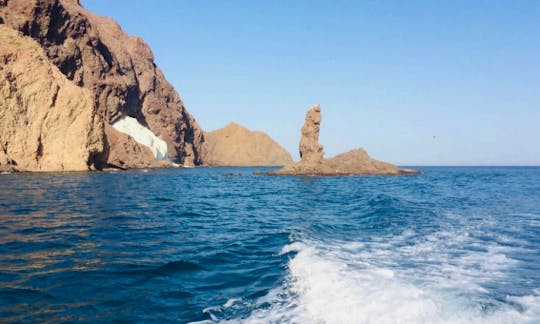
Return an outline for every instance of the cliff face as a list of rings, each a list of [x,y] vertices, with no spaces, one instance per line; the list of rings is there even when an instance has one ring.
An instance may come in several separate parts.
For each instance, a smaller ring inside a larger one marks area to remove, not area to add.
[[[265,133],[255,131],[251,131],[244,127],[234,123],[230,123],[224,128],[210,132],[205,133],[206,146],[204,159],[207,164],[211,166],[281,166],[292,163],[291,155],[282,147]]]
[[[415,174],[419,172],[413,170],[403,169],[391,164],[373,159],[362,149],[358,149],[343,153],[329,159],[324,159],[323,147],[318,143],[319,137],[320,125],[322,121],[321,110],[319,104],[312,107],[308,110],[302,132],[299,148],[301,158],[300,162],[289,164],[280,170],[267,173],[273,175],[315,175],[328,176],[351,175],[359,174],[384,175]]]
[[[97,111],[92,94],[89,90],[78,87],[66,78],[48,59],[46,54],[36,42],[30,38],[21,36],[18,32],[0,24],[0,169],[12,169],[24,171],[84,171],[102,167],[105,163],[105,148],[103,122]]]
[[[173,162],[189,165],[197,165],[202,163],[203,133],[194,119],[187,111],[177,93],[165,79],[162,73],[155,65],[152,52],[142,39],[125,34],[116,22],[108,18],[97,16],[84,9],[77,0],[0,0],[0,22],[36,40],[45,52],[48,59],[73,83],[90,91],[93,103],[97,110],[96,114],[108,124],[113,124],[124,116],[134,117],[141,124],[167,143],[169,159]],[[114,138],[107,139],[107,151],[112,150],[111,156],[125,155],[126,152],[113,152],[117,150],[123,150],[124,145],[115,145]],[[138,164],[137,157],[130,156],[132,164]]]

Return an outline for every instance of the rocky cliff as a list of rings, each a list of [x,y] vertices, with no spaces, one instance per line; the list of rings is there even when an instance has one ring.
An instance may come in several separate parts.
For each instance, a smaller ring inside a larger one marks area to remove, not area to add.
[[[91,91],[77,86],[70,81],[55,66],[50,63],[46,54],[37,42],[28,37],[24,37],[14,30],[0,24],[0,169],[5,170],[36,171],[84,171],[103,167],[106,157],[103,124]]]
[[[244,127],[235,123],[230,123],[226,127],[210,132],[205,132],[205,138],[206,146],[204,158],[205,162],[211,166],[281,166],[292,163],[291,155],[282,147],[265,133],[256,131],[251,131]]]
[[[166,142],[169,161],[187,165],[198,165],[202,163],[203,147],[204,140],[202,131],[194,119],[187,111],[177,93],[165,79],[162,72],[155,65],[152,52],[142,39],[125,34],[116,22],[108,18],[97,16],[84,9],[78,0],[0,0],[0,24],[4,24],[35,40],[44,51],[46,60],[50,62],[69,80],[76,86],[86,89],[85,94],[92,96],[89,104],[96,109],[95,118],[108,125],[112,125],[124,117],[134,117],[141,126],[150,130],[153,134]],[[104,136],[106,157],[127,156],[124,166],[133,167],[141,164],[138,157],[126,151],[126,142],[124,137],[121,143],[115,143],[121,136]],[[41,118],[41,115],[36,115],[29,118]],[[7,109],[1,105],[0,110]],[[140,147],[135,150],[144,150]]]
[[[365,150],[359,149],[340,154],[333,158],[328,159],[324,159],[323,147],[318,143],[319,137],[320,126],[322,119],[320,106],[316,105],[308,110],[302,132],[299,148],[301,161],[287,165],[280,170],[268,173],[274,175],[317,175],[328,176],[351,175],[359,174],[382,175],[414,174],[419,172],[414,170],[402,169],[394,165],[372,159]]]

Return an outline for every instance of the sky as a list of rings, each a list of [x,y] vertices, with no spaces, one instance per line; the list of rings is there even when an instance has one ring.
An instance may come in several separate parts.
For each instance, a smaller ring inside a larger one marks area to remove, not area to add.
[[[300,131],[307,109],[314,104],[321,104],[323,118],[320,139],[327,157],[362,146],[374,158],[402,165],[540,165],[540,1],[457,0],[453,1],[343,1],[203,0],[183,1],[83,0],[83,5],[92,12],[116,19],[126,33],[142,37],[152,49],[158,66],[179,93],[188,110],[205,130],[219,129],[232,120],[251,129],[264,131],[287,149],[297,160]]]

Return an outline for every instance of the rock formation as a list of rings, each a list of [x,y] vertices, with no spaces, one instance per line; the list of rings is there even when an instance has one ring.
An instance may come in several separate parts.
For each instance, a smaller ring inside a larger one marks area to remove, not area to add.
[[[178,164],[193,165],[202,164],[203,133],[194,119],[187,111],[177,93],[165,79],[162,73],[155,65],[152,52],[142,39],[125,34],[116,22],[108,18],[97,16],[84,9],[78,0],[0,0],[0,24],[4,24],[36,40],[47,55],[42,60],[51,62],[69,80],[75,85],[86,89],[85,96],[90,95],[91,99],[88,104],[96,109],[95,116],[96,123],[101,125],[100,120],[107,125],[112,125],[120,119],[127,116],[132,117],[158,137],[166,142],[169,160]],[[145,164],[147,157],[143,154],[140,161],[126,145],[126,138],[104,135],[105,147],[105,155],[112,158],[111,163],[120,156],[128,157],[127,165]],[[96,133],[103,133],[102,126],[97,126]],[[40,114],[29,118],[42,118]],[[1,105],[0,110],[7,109]],[[114,140],[122,140],[116,144]]]
[[[107,162],[108,166],[121,169],[142,168],[167,167],[168,163],[164,161],[160,161],[156,160],[151,150],[147,146],[137,143],[132,137],[117,131],[112,126],[105,124],[105,131],[110,147]]]
[[[340,154],[333,158],[328,159],[324,159],[323,154],[323,147],[318,143],[320,124],[322,120],[319,104],[308,110],[304,126],[302,128],[302,135],[299,147],[300,151],[301,161],[287,165],[280,170],[267,173],[273,175],[313,175],[328,176],[351,175],[387,175],[414,174],[419,172],[413,170],[399,168],[391,164],[375,160],[370,157],[365,150],[359,149]]]
[[[281,166],[293,163],[290,154],[282,147],[265,133],[256,131],[251,131],[244,127],[235,123],[230,123],[224,128],[209,132],[205,132],[205,140],[206,146],[204,160],[209,166]]]
[[[322,160],[324,155],[323,148],[319,143],[319,134],[320,124],[322,120],[320,108],[320,105],[316,105],[308,110],[306,117],[305,123],[301,130],[302,134],[299,146],[300,150],[300,154],[301,160],[305,163],[315,163]]]
[[[5,170],[36,171],[83,171],[102,167],[105,162],[105,148],[103,124],[100,114],[96,114],[97,109],[91,91],[77,86],[70,81],[48,60],[47,56],[39,44],[30,38],[21,36],[18,32],[0,24],[0,169]]]

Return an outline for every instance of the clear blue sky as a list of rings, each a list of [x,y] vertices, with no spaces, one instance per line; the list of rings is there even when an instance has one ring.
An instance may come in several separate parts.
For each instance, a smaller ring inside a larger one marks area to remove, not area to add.
[[[157,64],[180,94],[188,109],[206,131],[218,128],[233,120],[250,128],[267,132],[296,157],[300,131],[307,108],[316,103],[322,104],[323,120],[321,139],[327,157],[357,147],[363,147],[375,158],[403,165],[540,165],[540,1],[286,1],[176,1],[82,0],[85,7],[93,12],[116,19],[126,32],[143,37],[153,50]]]

